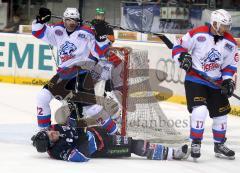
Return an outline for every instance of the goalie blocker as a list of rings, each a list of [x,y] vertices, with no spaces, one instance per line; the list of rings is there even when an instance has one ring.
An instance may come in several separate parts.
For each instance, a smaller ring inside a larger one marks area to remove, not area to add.
[[[131,157],[131,153],[153,160],[173,160],[171,159],[179,160],[187,158],[189,154],[187,145],[183,145],[182,147],[174,149],[174,148],[164,146],[161,144],[152,144],[145,140],[136,140],[126,136],[114,135],[109,135],[104,129],[100,127],[94,128],[88,128],[86,131],[80,128],[74,128],[67,126],[63,126],[58,124],[53,126],[47,131],[41,131],[32,137],[33,144],[36,148],[38,152],[46,152],[53,158],[60,160],[70,161],[77,162],[84,162],[89,160],[89,158],[110,158],[127,157]]]

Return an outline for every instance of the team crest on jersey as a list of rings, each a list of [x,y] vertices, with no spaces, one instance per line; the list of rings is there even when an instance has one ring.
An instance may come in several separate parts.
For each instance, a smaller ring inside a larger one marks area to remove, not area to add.
[[[226,49],[232,52],[233,50],[233,46],[231,44],[227,43],[226,43],[224,47]]]
[[[202,66],[204,71],[206,72],[208,71],[212,71],[220,67],[220,63],[221,53],[219,53],[219,51],[213,48],[208,52],[207,57],[204,58],[202,62]]]
[[[72,58],[73,57],[74,57],[73,53],[77,48],[74,44],[69,42],[70,41],[66,41],[60,48],[59,55],[61,58],[62,62],[68,61],[67,60]]]
[[[59,30],[55,30],[55,34],[59,36],[62,36],[63,34],[63,32],[62,31],[58,29]]]
[[[202,36],[198,36],[200,37],[197,37],[197,41],[199,42],[203,42],[206,41],[206,37]]]
[[[85,34],[81,33],[80,34],[79,32],[78,37],[82,38],[86,38]]]

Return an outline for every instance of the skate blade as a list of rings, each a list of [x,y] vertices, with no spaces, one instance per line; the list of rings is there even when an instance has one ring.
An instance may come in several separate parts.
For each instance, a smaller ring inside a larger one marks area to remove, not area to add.
[[[224,155],[219,153],[215,153],[215,157],[222,159],[233,160],[235,159],[235,156],[229,156],[231,157],[227,156]]]

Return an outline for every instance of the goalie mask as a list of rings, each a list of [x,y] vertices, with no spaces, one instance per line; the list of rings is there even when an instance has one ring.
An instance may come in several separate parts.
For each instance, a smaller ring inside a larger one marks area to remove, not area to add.
[[[50,146],[50,140],[46,131],[41,131],[39,132],[30,139],[33,141],[33,146],[36,147],[37,151],[42,153],[47,151]]]

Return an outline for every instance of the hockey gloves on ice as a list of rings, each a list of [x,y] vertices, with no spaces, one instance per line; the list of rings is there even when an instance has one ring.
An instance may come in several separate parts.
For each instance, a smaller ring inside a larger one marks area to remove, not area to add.
[[[98,42],[102,42],[106,40],[107,36],[108,27],[106,22],[102,20],[94,19],[91,23],[94,27],[96,34],[96,39]]]
[[[39,11],[39,13],[36,17],[37,23],[39,23],[43,24],[49,21],[50,21],[51,17],[51,11],[49,9],[45,8],[40,8]]]
[[[192,66],[192,58],[190,54],[185,52],[184,52],[182,53],[181,53],[179,58],[178,59],[178,60],[180,64],[180,68],[184,69],[187,73],[191,68]]]
[[[222,94],[228,95],[227,96],[228,98],[232,96],[234,91],[235,86],[235,82],[231,79],[227,79],[223,81],[221,86],[222,86],[221,90]]]

